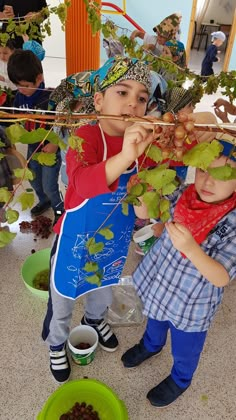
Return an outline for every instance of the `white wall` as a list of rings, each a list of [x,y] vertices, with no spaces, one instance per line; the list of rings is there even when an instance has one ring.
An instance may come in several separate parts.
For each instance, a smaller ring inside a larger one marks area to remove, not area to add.
[[[61,30],[61,26],[59,18],[55,15],[53,14],[50,19],[51,23],[52,35],[44,40],[43,45],[45,49],[46,53],[46,57],[56,57],[65,58],[65,33]],[[59,0],[50,0],[50,4],[48,0],[47,3],[50,8],[51,7],[58,6],[58,4],[62,2]]]
[[[209,22],[212,18],[216,23],[225,24],[231,24],[233,18],[234,12],[236,5],[236,0],[211,0],[204,18],[204,21]]]

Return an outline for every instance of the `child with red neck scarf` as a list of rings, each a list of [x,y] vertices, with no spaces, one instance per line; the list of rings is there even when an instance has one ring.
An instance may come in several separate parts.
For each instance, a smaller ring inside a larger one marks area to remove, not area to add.
[[[197,368],[209,328],[223,297],[224,289],[236,276],[236,260],[235,256],[236,236],[235,226],[236,222],[236,167],[235,146],[225,141],[220,141],[222,149],[220,156],[213,160],[206,171],[196,169],[195,183],[189,186],[182,187],[171,196],[171,213],[173,221],[166,223],[162,236],[152,247],[143,259],[133,274],[134,284],[143,303],[143,312],[148,318],[145,332],[140,342],[123,354],[122,361],[125,367],[129,368],[137,366],[147,359],[160,353],[165,345],[168,331],[170,329],[173,365],[169,376],[148,392],[147,397],[152,405],[161,408],[173,403],[190,386],[194,373]],[[231,179],[224,181],[217,179],[217,172],[226,164],[231,172]],[[136,207],[140,212],[137,217],[146,217],[144,208]]]

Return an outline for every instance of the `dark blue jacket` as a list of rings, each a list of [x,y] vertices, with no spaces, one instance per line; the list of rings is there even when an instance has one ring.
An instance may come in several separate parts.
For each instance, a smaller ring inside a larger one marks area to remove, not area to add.
[[[52,89],[45,89],[44,83],[42,82],[37,89],[31,96],[27,96],[23,94],[18,91],[15,97],[13,106],[17,108],[22,108],[24,113],[27,109],[31,109],[48,110],[48,105],[49,97],[52,93]],[[24,126],[26,130],[31,131],[40,127],[48,129],[44,124],[36,123],[32,121],[26,121],[25,126]],[[32,145],[30,145],[30,149],[36,149],[39,143],[35,143]],[[45,144],[49,143],[46,140]]]
[[[201,75],[206,76],[208,76],[214,74],[213,67],[213,62],[217,62],[218,61],[217,54],[217,48],[216,46],[212,44],[207,49],[206,54],[203,60],[202,65],[201,71]]]

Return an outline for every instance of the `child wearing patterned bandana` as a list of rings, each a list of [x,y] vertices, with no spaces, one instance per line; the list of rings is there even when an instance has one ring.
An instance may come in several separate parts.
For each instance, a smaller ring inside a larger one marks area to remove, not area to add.
[[[44,322],[42,335],[50,349],[50,369],[55,379],[61,383],[68,379],[71,370],[65,347],[69,332],[70,323],[76,298],[85,293],[85,314],[80,323],[93,327],[98,333],[100,347],[109,352],[115,351],[118,345],[118,340],[104,319],[108,307],[112,301],[111,287],[103,287],[99,288],[94,284],[83,281],[87,274],[82,271],[88,259],[86,244],[88,237],[92,237],[108,217],[107,225],[111,225],[114,236],[112,244],[105,244],[104,249],[99,255],[99,267],[103,272],[102,286],[108,286],[117,283],[126,260],[135,218],[132,206],[127,217],[122,212],[120,200],[124,195],[127,183],[131,175],[137,172],[136,161],[143,161],[145,148],[154,140],[154,124],[134,124],[128,121],[103,118],[97,123],[80,127],[75,134],[84,140],[81,152],[69,148],[67,155],[67,172],[69,181],[64,203],[66,211],[55,226],[56,237],[51,252],[50,294],[47,312]],[[85,98],[87,110],[92,101],[97,114],[145,116],[151,85],[149,66],[138,60],[121,57],[112,57],[98,71],[86,73],[76,83],[76,74],[66,82],[74,84],[74,97]],[[60,88],[61,100],[67,92],[64,85]],[[64,103],[72,101],[72,96],[68,95]],[[56,101],[57,92],[52,97],[52,103]],[[82,288],[86,282],[86,290]],[[150,160],[149,165],[155,163]]]
[[[206,172],[197,168],[195,183],[187,187],[182,187],[171,196],[171,214],[173,221],[166,224],[166,228],[160,239],[151,248],[135,271],[133,277],[135,286],[144,306],[144,313],[148,318],[145,332],[140,342],[122,355],[122,362],[126,368],[136,367],[149,358],[160,353],[165,345],[168,331],[170,329],[173,364],[170,375],[148,392],[147,397],[152,405],[160,408],[167,406],[176,400],[190,385],[199,361],[209,327],[222,300],[224,289],[236,275],[236,264],[235,257],[236,235],[235,231],[236,217],[236,178],[233,174],[236,167],[235,146],[225,141],[220,141],[219,151],[220,156],[213,160]],[[213,177],[212,169],[216,171],[227,163],[232,169],[232,178],[225,181]],[[145,208],[137,207],[137,215],[145,218]]]
[[[155,35],[151,35],[145,32],[138,30],[134,30],[131,34],[130,39],[133,40],[136,38],[140,38],[143,39],[143,44],[146,49],[150,50],[153,54],[157,56],[164,55],[170,56],[172,55],[170,50],[167,46],[167,41],[175,39],[181,22],[182,17],[180,13],[174,13],[169,15],[153,28]]]

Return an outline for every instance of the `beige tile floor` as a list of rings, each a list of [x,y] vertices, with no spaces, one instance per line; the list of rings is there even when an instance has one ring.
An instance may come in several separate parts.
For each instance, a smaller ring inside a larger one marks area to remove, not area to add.
[[[124,368],[120,360],[122,353],[131,346],[138,342],[145,328],[145,324],[136,326],[115,328],[121,346],[114,354],[107,353],[98,348],[94,361],[90,365],[83,367],[72,364],[72,380],[86,376],[101,380],[113,389],[126,404],[130,420],[155,420],[160,418],[164,420],[209,420],[236,419],[236,401],[235,397],[236,381],[236,366],[235,359],[236,337],[235,329],[236,321],[235,303],[236,299],[236,283],[232,283],[225,291],[224,301],[210,330],[198,369],[191,387],[186,392],[175,404],[165,409],[159,410],[151,406],[146,399],[147,392],[169,374],[172,362],[169,342],[160,356],[146,362],[140,367],[128,370]],[[0,277],[1,349],[0,414],[0,420],[33,420],[49,396],[59,387],[53,380],[49,371],[47,350],[40,337],[42,323],[46,308],[46,301],[35,296],[25,288],[20,275],[21,265],[33,248],[37,250],[50,247],[52,239],[34,241],[31,234],[18,233],[13,243],[0,251]],[[131,246],[125,273],[131,274],[141,257],[137,256]],[[204,97],[197,110],[212,110],[211,105],[220,94]],[[79,323],[83,311],[82,302],[78,301],[73,317],[72,327]],[[29,211],[22,213],[22,220],[30,219]],[[12,228],[18,230],[17,222]],[[60,79],[63,69],[57,78]],[[49,59],[46,67],[50,67]],[[49,210],[48,215],[52,215]]]

